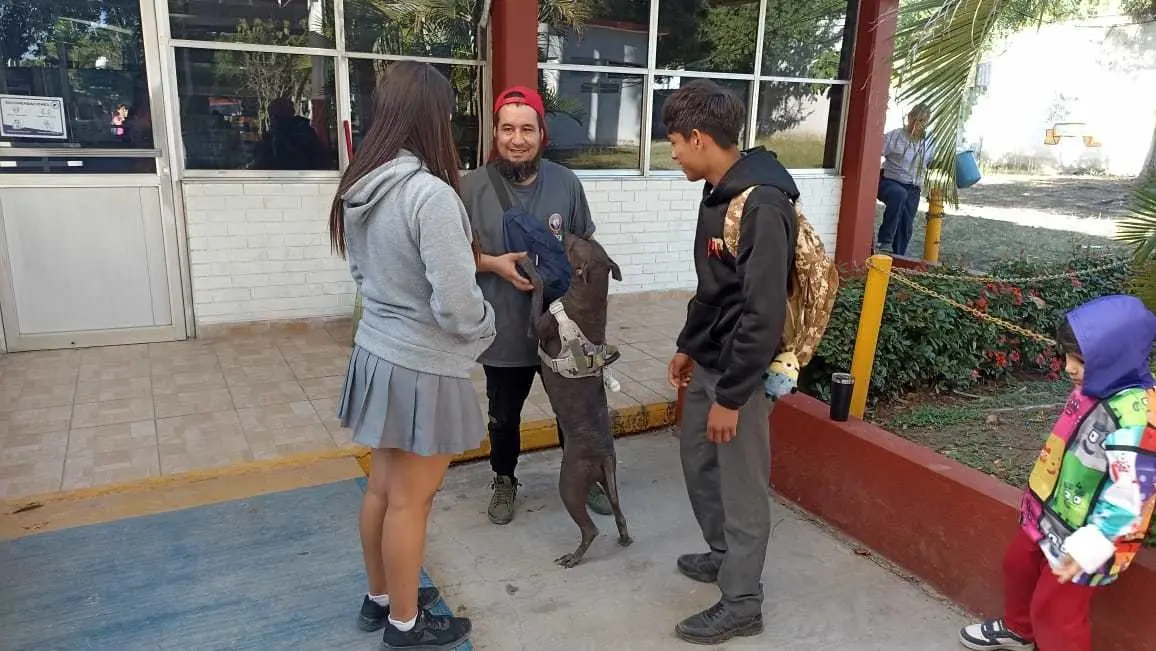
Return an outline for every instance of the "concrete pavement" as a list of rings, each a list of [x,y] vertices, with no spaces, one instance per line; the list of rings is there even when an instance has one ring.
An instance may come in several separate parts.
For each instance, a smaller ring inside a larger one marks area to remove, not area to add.
[[[506,527],[491,526],[486,517],[490,473],[486,461],[452,468],[436,504],[430,530],[427,566],[449,602],[474,620],[473,643],[477,649],[576,651],[602,649],[653,651],[692,647],[673,637],[673,627],[680,619],[713,604],[719,598],[716,586],[696,583],[678,574],[673,562],[679,554],[704,550],[704,545],[689,508],[677,453],[677,441],[666,431],[618,440],[619,478],[623,504],[636,543],[627,549],[617,546],[613,519],[595,516],[602,532],[579,567],[565,571],[552,561],[575,546],[579,536],[556,494],[560,453],[556,450],[524,456],[518,471],[522,484],[517,519]],[[737,640],[717,648],[801,651],[956,651],[956,632],[969,618],[927,591],[883,567],[791,509],[777,503],[772,506],[774,528],[764,576],[766,632],[760,637]]]

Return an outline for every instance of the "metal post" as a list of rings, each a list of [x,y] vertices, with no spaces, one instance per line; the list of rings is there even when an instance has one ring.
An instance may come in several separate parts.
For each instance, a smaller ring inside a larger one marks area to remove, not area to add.
[[[870,382],[892,265],[892,257],[884,255],[875,255],[868,259],[868,272],[853,356],[851,373],[854,378],[850,415],[862,419],[865,411]]]
[[[924,260],[933,263],[938,262],[944,209],[942,191],[936,187],[930,190],[928,199],[929,205],[927,215],[926,234],[924,246]]]

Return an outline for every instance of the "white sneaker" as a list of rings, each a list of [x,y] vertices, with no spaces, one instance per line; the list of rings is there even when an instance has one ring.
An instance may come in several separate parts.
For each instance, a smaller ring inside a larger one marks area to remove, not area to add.
[[[1035,651],[1036,647],[1034,643],[1020,637],[1008,630],[1002,618],[983,622],[964,627],[960,632],[960,642],[964,646],[975,651]]]

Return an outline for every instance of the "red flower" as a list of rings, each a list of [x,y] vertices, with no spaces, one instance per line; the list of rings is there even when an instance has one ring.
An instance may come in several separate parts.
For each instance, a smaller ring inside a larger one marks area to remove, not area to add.
[[[1003,368],[1007,366],[1007,356],[1002,352],[996,352],[995,355],[995,363],[999,368]]]
[[[972,381],[976,381],[979,379],[980,375],[978,370],[977,369],[973,369],[970,374],[970,378]]]
[[[1078,278],[1073,275],[1071,279],[1072,286],[1076,288],[1080,288],[1082,287],[1082,283]]]
[[[1049,366],[1053,372],[1058,373],[1062,366],[1061,361],[1057,358],[1051,360],[1051,362]]]
[[[1046,358],[1043,354],[1039,354],[1035,359],[1035,364],[1038,366],[1044,366],[1046,362]]]
[[[981,311],[986,312],[988,306],[988,302],[986,298],[982,297],[977,301],[976,300],[975,306]]]
[[[1014,363],[1018,363],[1020,360],[1020,353],[1017,351],[1012,351],[1009,356],[1009,359]]]

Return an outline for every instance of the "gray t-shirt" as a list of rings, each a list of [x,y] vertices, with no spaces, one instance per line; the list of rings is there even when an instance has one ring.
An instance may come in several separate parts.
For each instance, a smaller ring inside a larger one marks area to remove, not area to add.
[[[595,228],[582,185],[572,171],[553,162],[542,160],[538,176],[531,184],[520,187],[506,181],[512,201],[542,221],[557,235],[566,232],[585,237],[593,235]],[[499,367],[526,367],[539,365],[535,341],[529,336],[531,295],[518,290],[506,280],[493,273],[478,273],[477,280],[484,296],[494,309],[497,335],[493,344],[477,360],[485,365]],[[503,210],[485,167],[467,173],[461,183],[461,194],[482,252],[492,256],[505,254],[503,231]]]

